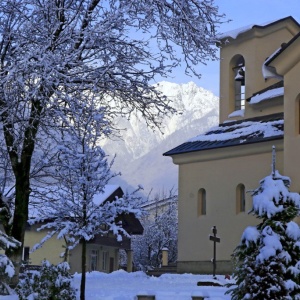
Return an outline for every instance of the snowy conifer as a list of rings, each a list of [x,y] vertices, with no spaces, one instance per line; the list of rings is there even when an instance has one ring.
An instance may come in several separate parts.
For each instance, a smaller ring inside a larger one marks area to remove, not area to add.
[[[244,299],[291,299],[300,299],[300,230],[298,224],[292,220],[299,215],[300,203],[300,196],[296,193],[289,192],[290,178],[279,175],[278,171],[273,171],[271,175],[266,177],[260,182],[260,186],[252,193],[253,201],[253,206],[252,211],[262,222],[258,225],[254,227],[251,226],[245,229],[240,244],[235,250],[233,256],[237,263],[236,269],[234,275],[237,281],[237,286],[230,290],[233,300]]]

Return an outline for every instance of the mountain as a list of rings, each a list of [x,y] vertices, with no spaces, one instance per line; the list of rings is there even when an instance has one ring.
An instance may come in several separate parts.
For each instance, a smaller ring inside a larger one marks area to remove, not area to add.
[[[133,116],[129,121],[124,119],[117,119],[118,128],[127,128],[121,132],[122,140],[117,138],[105,140],[102,146],[108,155],[116,157],[113,169],[122,173],[122,176],[114,179],[114,183],[120,184],[124,188],[135,187],[140,183],[144,188],[144,192],[146,196],[153,188],[152,195],[157,194],[168,193],[171,188],[177,189],[178,174],[178,170],[177,166],[173,164],[171,157],[164,157],[163,153],[197,135],[218,124],[218,97],[214,96],[211,92],[199,87],[193,82],[185,84],[179,84],[167,82],[162,82],[156,87],[173,101],[172,105],[179,113],[163,120],[162,133],[158,130],[154,132],[149,129],[144,121]]]

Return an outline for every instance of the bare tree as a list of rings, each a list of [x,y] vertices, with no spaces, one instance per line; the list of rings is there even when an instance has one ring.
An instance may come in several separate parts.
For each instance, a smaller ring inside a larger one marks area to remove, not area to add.
[[[97,235],[111,233],[115,234],[119,241],[124,236],[130,237],[123,227],[120,217],[124,214],[142,215],[138,206],[138,198],[133,195],[125,195],[121,198],[117,198],[112,201],[105,201],[103,194],[111,178],[118,175],[110,171],[111,164],[108,163],[106,155],[98,144],[102,130],[108,126],[101,108],[97,108],[97,103],[89,95],[80,100],[78,99],[74,103],[84,102],[86,106],[81,105],[76,109],[70,111],[69,126],[56,135],[57,157],[53,177],[57,180],[53,186],[43,188],[44,196],[49,197],[40,202],[44,197],[37,197],[36,214],[28,222],[35,223],[42,223],[41,229],[51,229],[46,236],[35,248],[39,248],[44,243],[55,235],[67,239],[67,250],[71,250],[80,243],[82,248],[81,259],[81,274],[80,299],[85,300],[86,262],[86,251],[87,243]],[[75,116],[71,112],[76,112]]]
[[[176,52],[177,45],[183,54],[186,70],[198,75],[196,69],[197,64],[206,62],[209,58],[216,59],[216,50],[212,46],[216,39],[216,27],[223,18],[213,0],[162,0],[131,0],[102,0],[2,0],[0,6],[0,120],[13,177],[15,189],[15,201],[12,222],[8,227],[11,235],[23,244],[26,224],[28,217],[28,207],[31,190],[31,179],[32,161],[35,155],[39,137],[46,137],[52,128],[59,126],[64,127],[68,121],[66,115],[73,106],[77,93],[83,94],[89,93],[94,99],[98,98],[99,106],[104,107],[107,120],[111,126],[116,115],[126,116],[139,111],[149,126],[159,127],[162,116],[173,111],[168,100],[151,85],[158,76],[167,76],[180,62]],[[22,248],[7,253],[17,265],[21,261]]]
[[[148,270],[161,266],[161,260],[162,250],[167,247],[168,251],[168,259],[169,263],[176,262],[177,258],[178,212],[177,205],[178,197],[171,190],[169,197],[156,197],[155,200],[150,202],[152,207],[150,210],[145,209],[149,213],[142,220],[144,231],[143,235],[134,237],[132,245],[134,252],[134,263],[136,267],[143,270]]]

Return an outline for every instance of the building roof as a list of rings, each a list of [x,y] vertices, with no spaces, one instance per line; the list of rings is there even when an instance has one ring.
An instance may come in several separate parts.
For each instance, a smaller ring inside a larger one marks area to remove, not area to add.
[[[172,203],[176,201],[177,201],[177,195],[173,195],[175,196],[170,196],[162,199],[149,201],[146,202],[140,207],[147,211],[155,208],[159,208],[167,205],[168,204]]]
[[[283,43],[279,49],[272,55],[268,58],[264,64],[267,66],[269,66],[271,62],[283,52],[297,40],[300,36],[300,32],[294,36],[288,43]]]
[[[251,24],[247,26],[226,32],[219,35],[218,37],[220,40],[228,38],[236,39],[240,34],[245,33],[253,29],[254,28],[265,28],[271,26],[272,26],[278,23],[289,19],[295,23],[296,25],[300,27],[300,25],[293,17],[289,16],[275,21],[271,21],[263,24],[258,25],[256,24]]]
[[[280,81],[265,88],[255,93],[250,97],[245,100],[251,104],[254,104],[270,99],[284,95],[284,83],[282,79],[281,81]]]
[[[163,154],[165,156],[169,156],[186,153],[235,146],[263,142],[272,140],[283,139],[284,130],[283,113],[271,115],[224,123],[212,129],[207,133],[197,136],[182,144],[170,150]]]
[[[117,198],[121,198],[125,195],[121,187],[117,185],[106,185],[104,188],[102,193],[95,194],[93,198],[93,203],[98,206],[102,205],[106,202],[114,202]],[[116,222],[122,221],[122,225],[126,232],[130,234],[137,235],[143,234],[143,227],[138,218],[132,213],[124,213],[117,218]],[[29,203],[29,219],[33,219],[39,216],[41,201],[41,199],[37,199]],[[40,188],[39,191],[42,194],[44,194],[46,190]],[[48,207],[43,204],[42,209],[44,210]],[[51,193],[47,190],[47,194],[50,198]],[[44,221],[50,221],[45,219]]]

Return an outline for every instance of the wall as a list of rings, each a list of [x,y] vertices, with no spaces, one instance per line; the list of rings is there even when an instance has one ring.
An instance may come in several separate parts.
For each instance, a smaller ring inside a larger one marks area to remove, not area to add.
[[[46,259],[53,264],[58,264],[63,260],[59,255],[66,250],[63,247],[65,244],[63,239],[59,240],[54,237],[48,241],[39,249],[34,252],[29,254],[30,260],[31,265],[40,265],[43,260]],[[36,231],[39,226],[35,225],[27,229],[25,233],[24,247],[30,247],[30,249],[36,244],[38,243],[46,236],[47,232],[46,230],[40,231]]]
[[[285,81],[285,91],[284,110],[285,138],[284,142],[285,152],[284,158],[285,160],[284,171],[286,175],[291,177],[292,179],[291,189],[294,191],[300,192],[300,161],[299,157],[300,153],[300,122],[299,118],[300,114],[300,104],[299,106],[300,96],[299,76],[300,72],[300,62],[298,61],[289,71],[284,77]],[[299,49],[298,47],[294,50],[297,51],[299,57]]]
[[[114,258],[114,263],[113,270],[117,270],[119,266],[119,250],[113,247],[101,246],[102,245],[92,244],[88,244],[87,247],[86,258],[87,256],[87,272],[91,272],[90,263],[91,260],[90,253],[91,250],[97,250],[98,252],[98,256],[97,271],[106,272],[104,273],[109,273],[110,263],[110,258]],[[71,251],[69,261],[70,261],[71,273],[79,272],[80,274],[81,270],[81,254],[82,248],[80,244],[75,248],[75,249]],[[108,252],[106,264],[106,269],[103,269],[103,255],[104,252]]]
[[[40,265],[42,260],[47,259],[51,263],[56,265],[64,260],[59,255],[65,251],[64,244],[65,246],[64,239],[58,240],[54,237],[44,244],[43,247],[30,254],[30,265]],[[97,270],[108,273],[109,272],[110,262],[109,263],[110,258],[114,258],[114,264],[113,269],[117,270],[119,266],[119,255],[118,248],[105,246],[102,246],[98,244],[87,244],[87,271],[91,271],[90,268],[90,250],[93,249],[98,250],[98,265]],[[81,255],[82,247],[80,243],[72,250],[69,253],[68,261],[70,265],[70,272],[73,273],[77,272],[81,273]],[[31,248],[45,237],[47,231],[38,232],[35,230],[39,227],[35,225],[31,227],[31,229],[26,231],[25,238],[24,247],[28,246]],[[102,264],[103,252],[108,252],[107,261],[107,269],[105,270],[103,269]]]
[[[282,140],[270,142],[217,149],[189,154],[177,155],[173,157],[175,163],[179,163],[179,225],[178,248],[178,272],[202,272],[207,270],[211,265],[210,261],[213,256],[213,242],[209,241],[212,227],[217,226],[218,235],[221,239],[221,243],[217,245],[217,260],[222,261],[224,272],[228,272],[228,266],[226,266],[234,249],[238,245],[243,231],[247,226],[257,224],[257,220],[251,215],[244,213],[236,214],[236,188],[238,184],[243,183],[247,191],[257,188],[260,180],[271,173],[272,151],[272,145],[275,144],[277,148],[277,167],[279,171],[283,172],[283,163]],[[207,202],[206,207],[208,213],[204,216],[197,217],[197,193],[200,188],[205,188]],[[251,196],[247,192],[246,199],[246,213],[253,207]],[[193,160],[192,164],[187,160]]]

